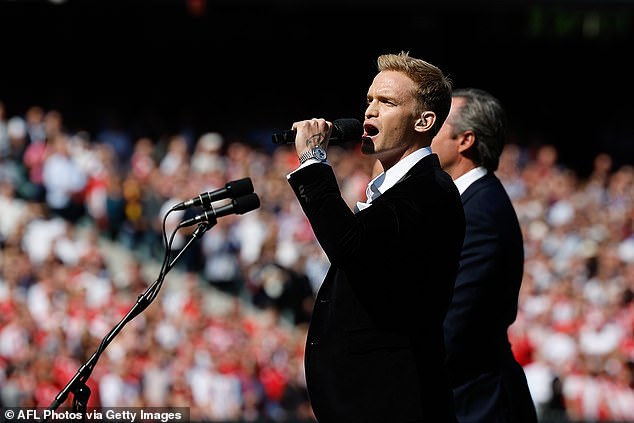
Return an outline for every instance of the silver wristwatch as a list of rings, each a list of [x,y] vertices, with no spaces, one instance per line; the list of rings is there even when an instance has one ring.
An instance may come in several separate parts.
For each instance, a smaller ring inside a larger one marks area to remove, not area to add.
[[[322,147],[316,146],[305,152],[299,157],[300,164],[304,164],[309,159],[313,158],[321,162],[325,161],[327,157],[326,151]]]

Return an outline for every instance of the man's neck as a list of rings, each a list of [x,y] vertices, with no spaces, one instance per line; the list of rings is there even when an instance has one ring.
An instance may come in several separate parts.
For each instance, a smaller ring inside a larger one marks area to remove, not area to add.
[[[474,163],[468,160],[463,160],[458,163],[452,168],[447,171],[454,181],[461,176],[474,169],[479,166]]]
[[[429,144],[425,145],[416,144],[411,146],[403,151],[401,155],[395,158],[393,157],[384,157],[378,156],[377,158],[380,163],[382,168],[385,172],[411,154],[415,152],[424,148],[429,148]]]

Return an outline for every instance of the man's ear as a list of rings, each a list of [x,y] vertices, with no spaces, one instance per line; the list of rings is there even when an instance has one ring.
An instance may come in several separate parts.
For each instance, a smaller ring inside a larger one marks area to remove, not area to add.
[[[476,133],[472,130],[467,130],[458,135],[459,140],[458,147],[458,152],[463,153],[471,148],[475,145],[476,137]]]
[[[426,131],[430,130],[433,126],[436,120],[436,116],[434,112],[428,111],[422,112],[420,118],[416,121],[415,126],[416,130],[422,131]]]

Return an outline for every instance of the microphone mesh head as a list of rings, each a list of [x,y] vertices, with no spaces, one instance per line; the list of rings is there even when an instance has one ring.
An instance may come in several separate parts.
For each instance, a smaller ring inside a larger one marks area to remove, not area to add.
[[[247,177],[247,178],[240,179],[229,183],[227,185],[228,190],[231,191],[232,196],[236,197],[240,197],[248,194],[253,193],[254,189],[251,179]]]
[[[247,195],[239,197],[234,199],[235,213],[240,215],[256,209],[260,206],[260,201],[258,196],[255,192]]]
[[[341,142],[350,141],[359,141],[363,133],[363,127],[362,123],[358,120],[353,118],[346,118],[333,121],[333,138]]]

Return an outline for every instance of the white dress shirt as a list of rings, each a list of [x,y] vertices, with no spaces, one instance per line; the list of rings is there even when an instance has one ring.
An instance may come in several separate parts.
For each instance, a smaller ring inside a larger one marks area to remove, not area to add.
[[[366,190],[367,202],[356,202],[355,213],[370,206],[374,200],[393,186],[421,159],[432,153],[431,147],[424,147],[410,154],[398,162],[392,167],[385,172],[381,173],[369,182]]]
[[[453,181],[458,189],[461,196],[465,192],[468,187],[477,180],[484,176],[488,173],[487,169],[481,166],[473,169],[462,175]]]

